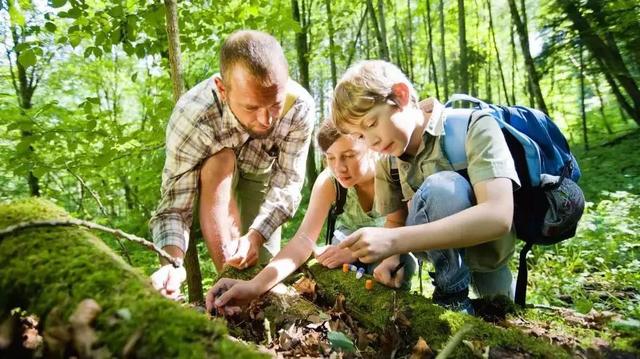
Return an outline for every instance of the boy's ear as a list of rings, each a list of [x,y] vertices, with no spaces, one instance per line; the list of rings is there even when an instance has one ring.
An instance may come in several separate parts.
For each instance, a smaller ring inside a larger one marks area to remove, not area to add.
[[[392,95],[393,93],[392,100],[400,107],[405,107],[409,103],[410,97],[410,91],[408,87],[405,83],[396,83],[391,87]]]

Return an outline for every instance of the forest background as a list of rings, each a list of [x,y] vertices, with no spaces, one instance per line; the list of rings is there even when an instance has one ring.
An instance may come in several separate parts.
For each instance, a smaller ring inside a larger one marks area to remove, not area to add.
[[[282,44],[289,61],[291,76],[309,90],[317,103],[317,124],[327,117],[329,99],[337,78],[350,65],[362,59],[384,58],[398,65],[414,82],[421,97],[435,96],[444,102],[452,93],[467,93],[497,104],[519,104],[539,108],[550,114],[568,138],[582,168],[587,207],[576,238],[550,248],[535,248],[530,264],[529,302],[565,307],[587,314],[592,309],[618,312],[633,330],[640,328],[640,165],[636,157],[640,149],[640,2],[632,0],[466,0],[385,1],[283,0],[157,2],[136,0],[118,1],[48,1],[0,0],[0,79],[0,198],[2,202],[30,196],[47,197],[75,216],[149,238],[148,221],[159,200],[160,173],[164,162],[165,128],[177,94],[217,72],[217,56],[222,40],[233,31],[244,28],[259,29],[273,34]],[[170,68],[177,58],[170,55],[165,6],[177,6],[182,88],[173,88]],[[105,235],[104,240],[132,264],[149,274],[158,267],[156,255]],[[310,186],[323,165],[314,143],[308,159],[304,200],[294,219],[284,226],[285,239],[291,238],[304,214]],[[201,240],[197,246],[205,289],[213,283],[215,272]]]

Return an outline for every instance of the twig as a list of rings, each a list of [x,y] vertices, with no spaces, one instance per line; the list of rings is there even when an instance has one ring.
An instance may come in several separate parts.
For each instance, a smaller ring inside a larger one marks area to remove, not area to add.
[[[102,225],[87,221],[75,219],[66,219],[62,220],[47,220],[23,222],[5,228],[0,230],[0,238],[4,237],[8,235],[26,228],[45,226],[69,226],[76,225],[109,233],[117,237],[120,237],[140,244],[157,253],[163,258],[170,262],[174,267],[178,267],[182,266],[182,259],[176,258],[173,257],[153,243],[143,238],[130,234],[126,233],[119,229],[113,229]]]
[[[80,176],[76,174],[69,168],[67,164],[65,164],[65,166],[68,172],[77,179],[84,188],[86,188],[97,203],[99,207],[102,214],[106,216],[108,215],[106,210],[101,202],[100,198],[98,196],[85,182]]]
[[[466,333],[470,331],[474,327],[468,323],[455,333],[449,340],[445,346],[442,351],[440,351],[436,357],[436,359],[444,359],[450,356],[455,348],[462,340]]]

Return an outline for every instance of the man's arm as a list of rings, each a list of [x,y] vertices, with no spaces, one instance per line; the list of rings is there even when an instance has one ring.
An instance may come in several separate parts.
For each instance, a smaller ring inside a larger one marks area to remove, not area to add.
[[[240,236],[238,208],[232,194],[232,184],[235,165],[235,155],[232,149],[223,149],[209,158],[203,163],[200,174],[200,204],[199,208],[200,224],[206,245],[217,270],[220,271],[225,261],[225,256],[223,252],[223,244],[228,243],[230,239],[235,239]]]
[[[290,132],[280,144],[278,159],[270,179],[268,192],[257,216],[250,228],[257,231],[265,238],[269,238],[277,227],[293,216],[301,200],[301,192],[304,182],[306,166],[306,160],[315,120],[315,108],[312,102],[304,102],[293,108],[300,113],[293,116],[299,117],[294,123]]]

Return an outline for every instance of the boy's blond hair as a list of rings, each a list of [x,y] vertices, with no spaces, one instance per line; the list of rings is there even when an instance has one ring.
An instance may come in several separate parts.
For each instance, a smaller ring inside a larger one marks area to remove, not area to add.
[[[339,130],[345,132],[345,125],[352,125],[359,126],[366,115],[377,106],[382,104],[397,105],[392,92],[392,86],[398,83],[405,83],[410,90],[410,102],[416,104],[418,99],[416,91],[404,73],[396,66],[388,62],[380,60],[366,60],[355,64],[349,68],[341,78],[334,91],[332,102],[332,119]]]

